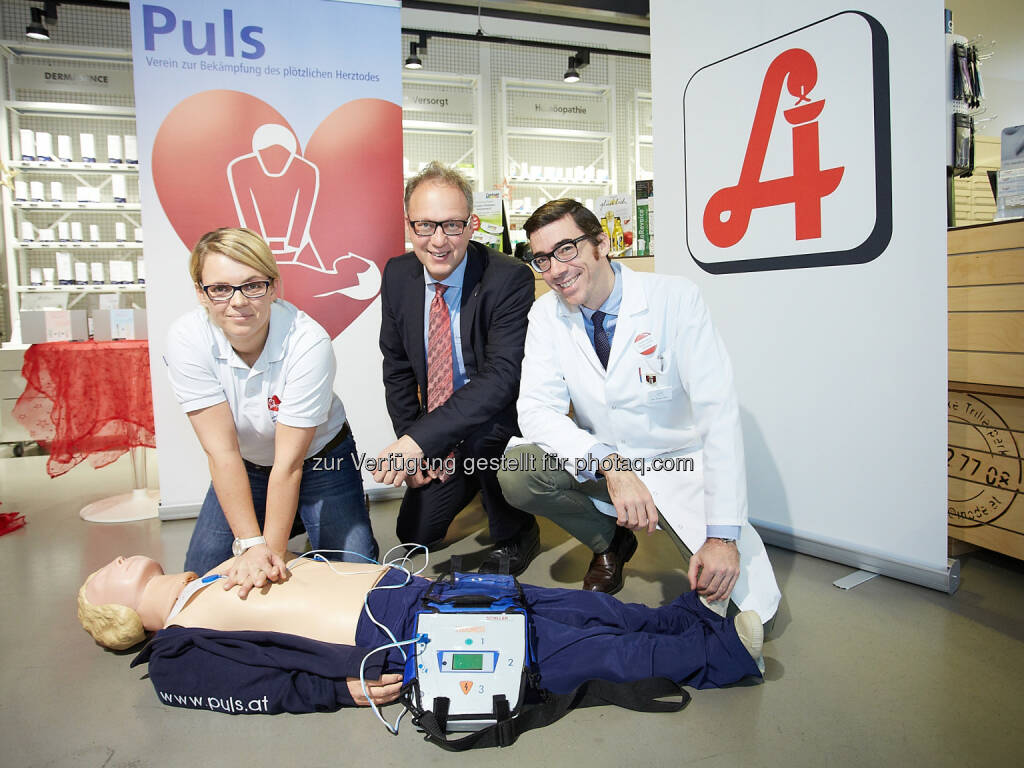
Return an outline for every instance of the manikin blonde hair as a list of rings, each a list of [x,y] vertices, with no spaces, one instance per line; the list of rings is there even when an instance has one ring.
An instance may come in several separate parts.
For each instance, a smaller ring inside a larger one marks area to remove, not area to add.
[[[114,650],[125,650],[145,640],[146,634],[141,617],[136,611],[126,606],[113,603],[98,605],[92,604],[86,596],[87,586],[98,571],[91,573],[80,589],[78,595],[78,618],[83,628],[101,645]]]

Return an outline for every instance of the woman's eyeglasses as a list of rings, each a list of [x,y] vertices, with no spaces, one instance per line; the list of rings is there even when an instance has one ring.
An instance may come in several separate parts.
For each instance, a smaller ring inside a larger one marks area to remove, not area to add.
[[[240,292],[244,297],[251,299],[261,298],[266,295],[273,281],[267,280],[249,282],[239,285],[219,284],[199,285],[210,300],[216,302],[225,302],[230,300],[236,291]]]

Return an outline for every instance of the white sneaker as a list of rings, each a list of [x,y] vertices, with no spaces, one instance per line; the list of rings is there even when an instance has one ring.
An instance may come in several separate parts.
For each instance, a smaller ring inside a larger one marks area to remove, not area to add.
[[[735,628],[740,640],[744,647],[756,662],[760,671],[764,672],[762,651],[763,647],[763,624],[758,614],[754,611],[750,610],[741,612],[735,616],[734,621]]]

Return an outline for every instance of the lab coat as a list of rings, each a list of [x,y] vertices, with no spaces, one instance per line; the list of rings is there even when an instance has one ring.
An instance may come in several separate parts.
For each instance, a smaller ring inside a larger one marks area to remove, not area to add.
[[[731,597],[744,610],[756,610],[765,622],[774,615],[781,597],[762,541],[748,522],[745,467],[738,406],[729,359],[696,286],[685,278],[634,272],[626,267],[621,265],[622,297],[607,369],[602,368],[584,326],[582,313],[551,292],[538,299],[531,309],[517,410],[524,441],[568,460],[567,470],[579,475],[596,443],[611,445],[622,457],[643,462],[634,470],[650,491],[661,516],[694,553],[705,542],[707,525],[740,525],[741,574]],[[612,505],[594,500],[603,513],[615,515]],[[683,457],[693,459],[693,470],[681,469]],[[676,468],[662,466],[666,460],[676,460]],[[568,415],[571,402],[574,418]]]

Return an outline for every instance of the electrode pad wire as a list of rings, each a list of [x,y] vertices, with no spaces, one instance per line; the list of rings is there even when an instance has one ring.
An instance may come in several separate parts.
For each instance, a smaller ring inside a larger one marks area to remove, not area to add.
[[[388,627],[376,619],[369,606],[369,594],[375,590],[400,589],[411,583],[413,577],[422,574],[429,564],[429,549],[424,545],[403,543],[389,549],[383,557],[383,562],[379,562],[359,553],[342,550],[316,550],[302,554],[299,559],[307,558],[317,562],[323,562],[335,573],[341,576],[371,573],[373,570],[343,572],[338,570],[322,555],[327,554],[350,554],[355,555],[375,565],[383,565],[405,573],[405,578],[400,584],[376,585],[367,591],[364,601],[364,610],[370,621],[389,637],[391,641],[368,652],[363,658],[360,665],[359,678],[362,692],[375,716],[380,720],[391,734],[397,735],[401,720],[407,710],[403,709],[393,725],[384,718],[369,693],[365,677],[365,666],[369,658],[375,653],[396,647],[401,653],[405,661],[408,657],[403,646],[413,644],[418,641],[420,637],[399,641]],[[413,559],[421,549],[425,560],[418,569],[412,571]]]
[[[411,583],[412,578],[423,573],[429,565],[429,550],[425,545],[413,543],[401,543],[386,551],[382,563],[362,554],[345,550],[314,550],[300,555],[298,559],[308,559],[326,564],[333,572],[340,576],[372,573],[375,569],[345,572],[338,570],[323,554],[347,554],[359,557],[377,566],[383,565],[405,573],[404,581],[398,584],[388,585],[376,585],[369,590],[364,599],[364,610],[370,621],[389,637],[393,644],[399,642],[390,629],[376,619],[369,607],[369,594],[375,590],[400,589]],[[413,559],[420,549],[425,557],[423,563],[417,570],[410,570]],[[399,648],[405,661],[407,655],[400,646],[393,646]]]
[[[406,653],[402,646],[416,643],[425,636],[421,634],[409,640],[399,641],[388,643],[372,650],[365,655],[361,663],[359,676],[362,690],[374,714],[384,725],[393,736],[398,734],[401,720],[408,710],[403,707],[393,725],[387,722],[380,712],[374,700],[370,697],[365,678],[365,665],[367,661],[373,654],[393,647],[398,648],[405,658]]]

